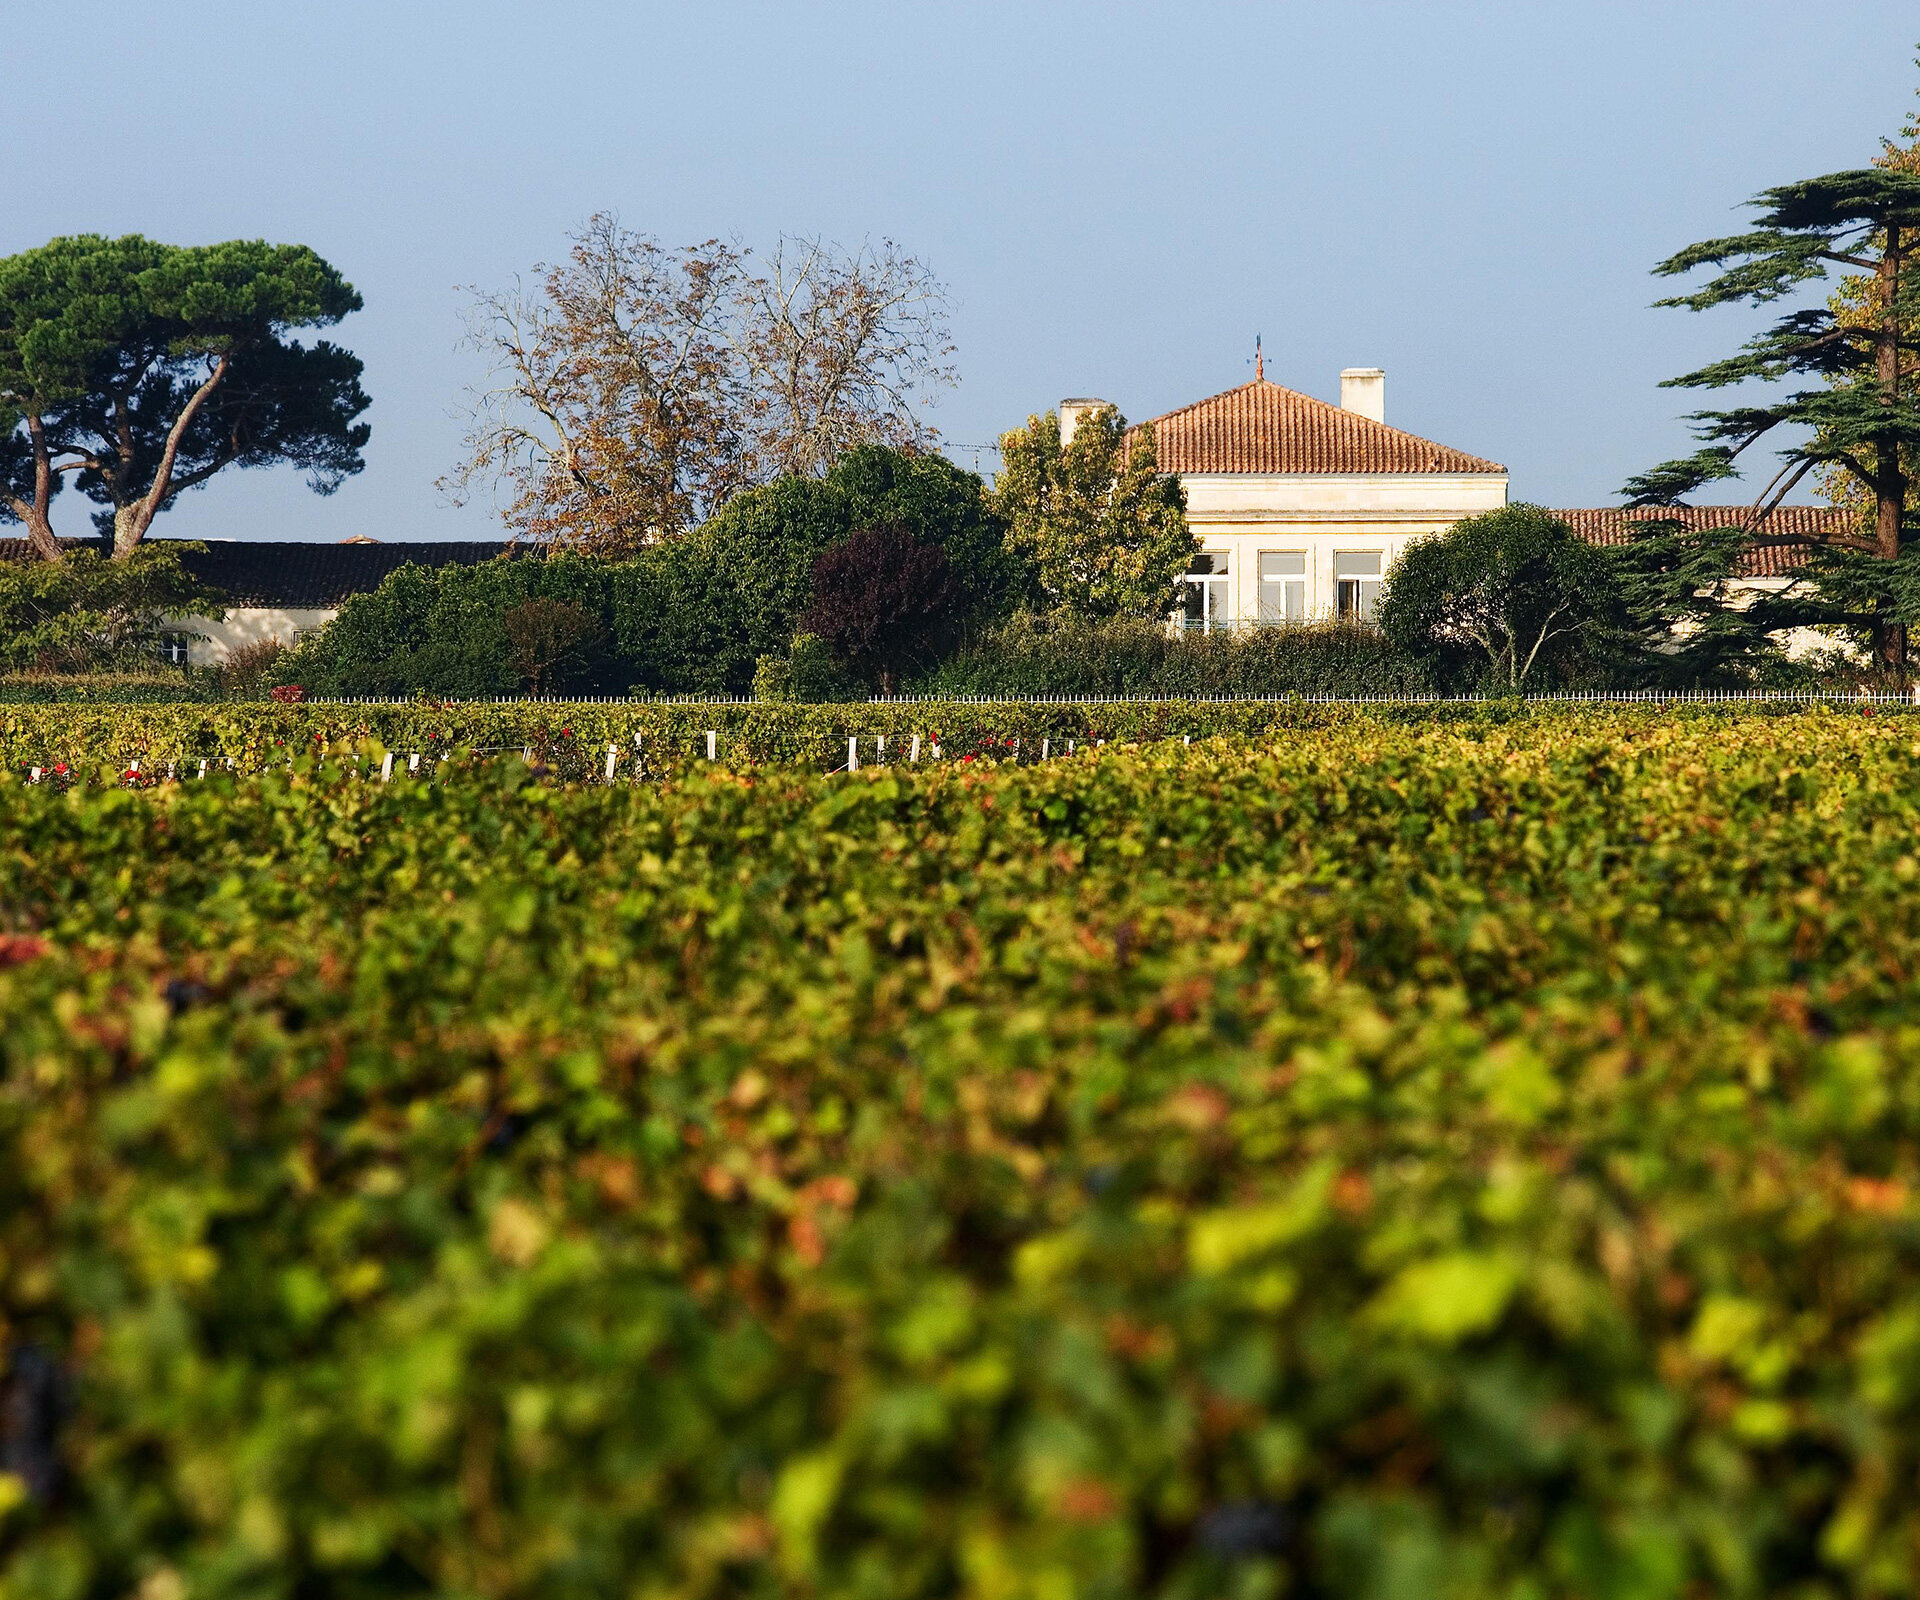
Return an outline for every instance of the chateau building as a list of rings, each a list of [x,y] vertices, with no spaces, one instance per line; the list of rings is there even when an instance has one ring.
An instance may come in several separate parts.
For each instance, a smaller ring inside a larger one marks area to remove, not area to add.
[[[1507,504],[1508,472],[1501,464],[1387,425],[1384,413],[1385,374],[1374,367],[1342,372],[1340,406],[1265,381],[1263,371],[1250,383],[1152,419],[1159,467],[1179,476],[1187,492],[1189,523],[1203,547],[1186,579],[1186,624],[1208,628],[1240,622],[1370,616],[1384,577],[1409,539],[1443,531],[1462,518]],[[1082,418],[1107,402],[1080,398],[1061,404],[1063,442]]]
[[[1179,476],[1187,492],[1189,522],[1202,547],[1185,578],[1183,624],[1206,629],[1240,624],[1370,616],[1384,579],[1408,542],[1508,502],[1508,472],[1502,464],[1390,427],[1385,420],[1385,375],[1378,367],[1343,370],[1338,406],[1266,381],[1259,367],[1253,382],[1151,419],[1160,469]],[[1838,541],[1850,530],[1847,512],[1803,505],[1778,507],[1755,531],[1755,542],[1734,585],[1743,592],[1779,591],[1792,583],[1808,541]],[[1636,513],[1615,507],[1556,510],[1581,536],[1601,545],[1626,542]],[[1710,505],[1666,513],[1696,528],[1744,525],[1747,507]],[[1062,401],[1060,412],[1063,443],[1083,418],[1109,402],[1084,398]],[[1802,629],[1788,642],[1795,653],[1832,642]]]

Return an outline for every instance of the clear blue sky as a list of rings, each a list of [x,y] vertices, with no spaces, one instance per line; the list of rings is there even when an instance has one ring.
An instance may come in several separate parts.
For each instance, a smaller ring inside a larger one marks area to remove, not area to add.
[[[499,527],[489,507],[450,508],[432,485],[458,458],[460,392],[480,371],[457,347],[462,284],[496,285],[563,250],[566,232],[599,207],[670,242],[815,231],[849,244],[888,235],[930,263],[954,297],[961,386],[933,414],[950,442],[981,442],[1066,394],[1105,396],[1142,418],[1247,380],[1254,333],[1264,333],[1271,379],[1332,399],[1341,366],[1384,366],[1389,422],[1508,464],[1516,496],[1558,505],[1608,503],[1626,475],[1683,449],[1685,397],[1655,386],[1753,327],[1750,313],[1654,311],[1649,265],[1681,244],[1737,225],[1736,205],[1764,185],[1864,163],[1914,106],[1920,11],[1910,0],[1315,1],[1310,4],[776,4],[329,0],[326,5],[104,0],[85,9],[33,6],[7,28],[6,94],[0,104],[0,254],[70,231],[141,232],[182,244],[242,236],[310,243],[348,274],[368,303],[336,333],[365,360],[373,437],[364,474],[322,500],[291,470],[227,475],[166,513],[156,531],[208,537],[490,538]],[[84,532],[80,503],[69,497],[60,526]]]

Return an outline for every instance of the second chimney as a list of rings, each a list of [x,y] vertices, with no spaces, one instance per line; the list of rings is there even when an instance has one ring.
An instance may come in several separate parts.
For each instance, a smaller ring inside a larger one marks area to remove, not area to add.
[[[1384,422],[1384,370],[1377,368],[1350,368],[1341,372],[1341,408],[1377,422]]]
[[[1062,401],[1059,408],[1061,445],[1063,449],[1069,445],[1081,421],[1088,416],[1109,406],[1110,402],[1095,398],[1069,398]]]

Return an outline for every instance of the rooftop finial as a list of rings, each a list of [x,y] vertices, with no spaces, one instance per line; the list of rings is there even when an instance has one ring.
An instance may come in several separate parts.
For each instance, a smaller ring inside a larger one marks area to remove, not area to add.
[[[1256,369],[1256,382],[1264,381],[1263,357],[1261,347],[1261,336],[1256,333],[1255,365]]]

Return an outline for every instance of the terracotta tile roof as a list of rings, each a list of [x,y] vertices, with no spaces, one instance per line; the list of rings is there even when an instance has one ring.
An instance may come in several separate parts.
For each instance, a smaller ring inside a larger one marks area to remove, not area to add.
[[[1748,506],[1699,506],[1629,510],[1618,508],[1557,509],[1552,514],[1565,520],[1583,537],[1596,544],[1620,545],[1633,538],[1632,524],[1654,519],[1677,520],[1693,530],[1741,526],[1752,508]],[[1829,542],[1857,533],[1857,521],[1851,513],[1826,506],[1793,505],[1777,507],[1756,532],[1757,538]],[[1797,543],[1757,545],[1741,564],[1741,576],[1754,577],[1788,576],[1803,566],[1805,545]]]
[[[1430,441],[1269,382],[1258,380],[1150,420],[1155,431],[1158,464],[1163,471],[1182,474],[1505,473],[1504,466]]]
[[[204,553],[187,556],[186,565],[204,582],[224,593],[232,604],[242,606],[304,608],[335,608],[344,598],[373,591],[390,572],[410,562],[432,567],[483,562],[516,547],[502,541],[343,542],[208,540]],[[0,561],[34,559],[25,538],[0,539]],[[63,540],[69,548],[102,548],[95,540]]]

